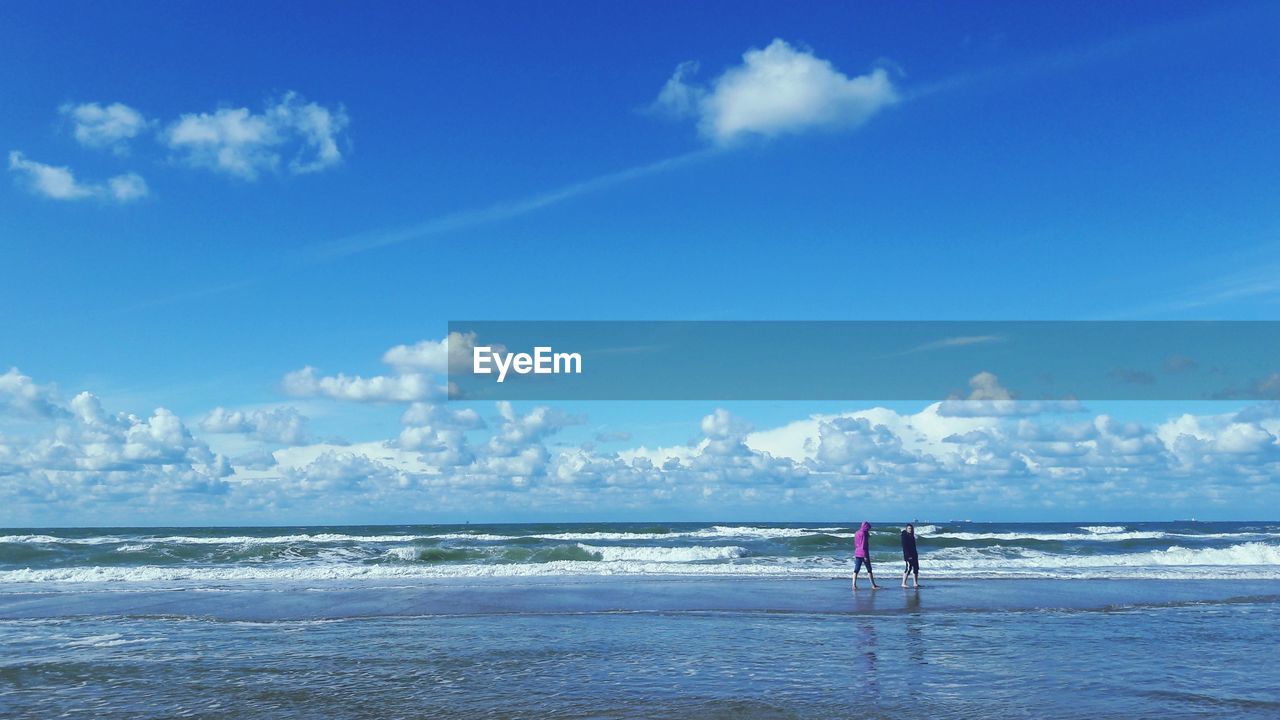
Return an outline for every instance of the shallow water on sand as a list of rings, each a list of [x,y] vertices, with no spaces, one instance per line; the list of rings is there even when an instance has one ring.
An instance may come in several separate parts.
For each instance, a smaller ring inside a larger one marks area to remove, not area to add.
[[[1269,659],[1280,638],[1280,581],[1168,581],[938,580],[918,592],[892,586],[853,594],[844,580],[645,578],[490,580],[285,585],[238,582],[201,590],[179,587],[116,591],[91,584],[46,591],[29,586],[0,593],[0,715],[7,717],[470,717],[629,718],[633,717],[816,718],[1107,717],[1121,715],[1184,717],[1275,717],[1280,711],[1280,671]]]

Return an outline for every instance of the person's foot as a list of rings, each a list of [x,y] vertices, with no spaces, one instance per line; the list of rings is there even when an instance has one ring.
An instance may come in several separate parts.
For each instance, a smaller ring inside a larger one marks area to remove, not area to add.
[[[873,590],[877,590],[880,589],[881,586],[877,585],[873,585],[871,586]]]

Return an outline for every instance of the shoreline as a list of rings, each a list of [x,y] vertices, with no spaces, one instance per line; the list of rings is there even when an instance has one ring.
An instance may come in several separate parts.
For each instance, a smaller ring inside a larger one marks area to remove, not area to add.
[[[97,617],[197,618],[218,621],[277,621],[409,617],[438,618],[489,615],[551,615],[621,613],[704,613],[849,615],[1045,611],[1117,611],[1196,604],[1280,603],[1280,580],[1131,580],[1069,581],[1042,579],[924,579],[921,589],[901,588],[895,576],[875,591],[862,584],[855,594],[848,579],[665,577],[604,577],[427,579],[390,585],[241,582],[209,587],[181,586],[117,588],[94,584],[52,590],[35,586],[0,590],[0,621]]]

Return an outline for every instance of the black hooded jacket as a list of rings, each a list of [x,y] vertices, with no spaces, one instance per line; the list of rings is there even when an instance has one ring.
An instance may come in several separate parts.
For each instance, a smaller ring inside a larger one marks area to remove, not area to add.
[[[901,533],[901,540],[904,559],[910,559],[918,556],[916,544],[916,539],[913,533],[903,530]]]

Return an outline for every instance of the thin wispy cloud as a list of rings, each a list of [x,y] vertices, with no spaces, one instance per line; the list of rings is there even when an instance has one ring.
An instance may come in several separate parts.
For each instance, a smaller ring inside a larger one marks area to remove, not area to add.
[[[1247,269],[1228,273],[1170,294],[1163,298],[1135,307],[1129,307],[1109,315],[1104,319],[1178,316],[1190,312],[1201,312],[1242,302],[1280,304],[1280,266],[1270,260],[1276,252],[1275,244],[1263,244],[1231,259],[1232,264]]]
[[[809,50],[776,39],[763,49],[746,50],[740,63],[703,85],[692,80],[700,65],[693,61],[680,63],[648,109],[656,113],[696,120],[701,134],[712,143],[712,147],[607,174],[521,199],[439,216],[411,226],[360,233],[314,246],[305,252],[304,259],[312,262],[333,260],[400,243],[437,237],[451,232],[511,219],[636,179],[669,171],[706,157],[748,136],[766,137],[830,127],[854,128],[891,105],[982,82],[1068,68],[1112,56],[1136,44],[1202,28],[1203,22],[1149,29],[1110,39],[1096,45],[1044,56],[1013,66],[1003,66],[960,75],[931,84],[905,90],[896,86],[883,66],[861,75],[848,76]]]
[[[740,65],[730,68],[705,87],[691,82],[697,63],[682,63],[662,89],[651,109],[678,117],[695,117],[703,134],[714,146],[599,176],[517,200],[439,216],[411,226],[357,234],[315,246],[305,255],[309,261],[327,261],[388,246],[511,219],[638,179],[676,169],[707,157],[738,138],[749,135],[770,136],[826,126],[856,127],[898,97],[885,69],[880,67],[865,75],[850,77],[807,50],[797,49],[777,38],[765,48],[747,50]]]
[[[932,82],[919,83],[903,94],[903,100],[913,100],[940,93],[965,89],[982,84],[1023,80],[1047,73],[1069,70],[1122,56],[1146,45],[1175,42],[1204,33],[1217,32],[1222,25],[1237,22],[1257,8],[1237,7],[1224,11],[1204,14],[1172,22],[1148,26],[1128,33],[1107,37],[1098,42],[1035,56],[1024,61],[979,69],[954,75]]]
[[[715,149],[705,149],[606,174],[517,200],[497,203],[481,208],[442,215],[414,225],[395,229],[357,234],[314,246],[306,252],[305,259],[313,261],[328,261],[404,242],[425,239],[451,232],[511,219],[583,196],[599,192],[638,179],[662,173],[684,166],[713,154]]]
[[[977,335],[973,336],[959,336],[943,338],[938,340],[924,343],[898,353],[890,355],[890,357],[971,346],[1006,342],[1007,338],[1000,335]]]

